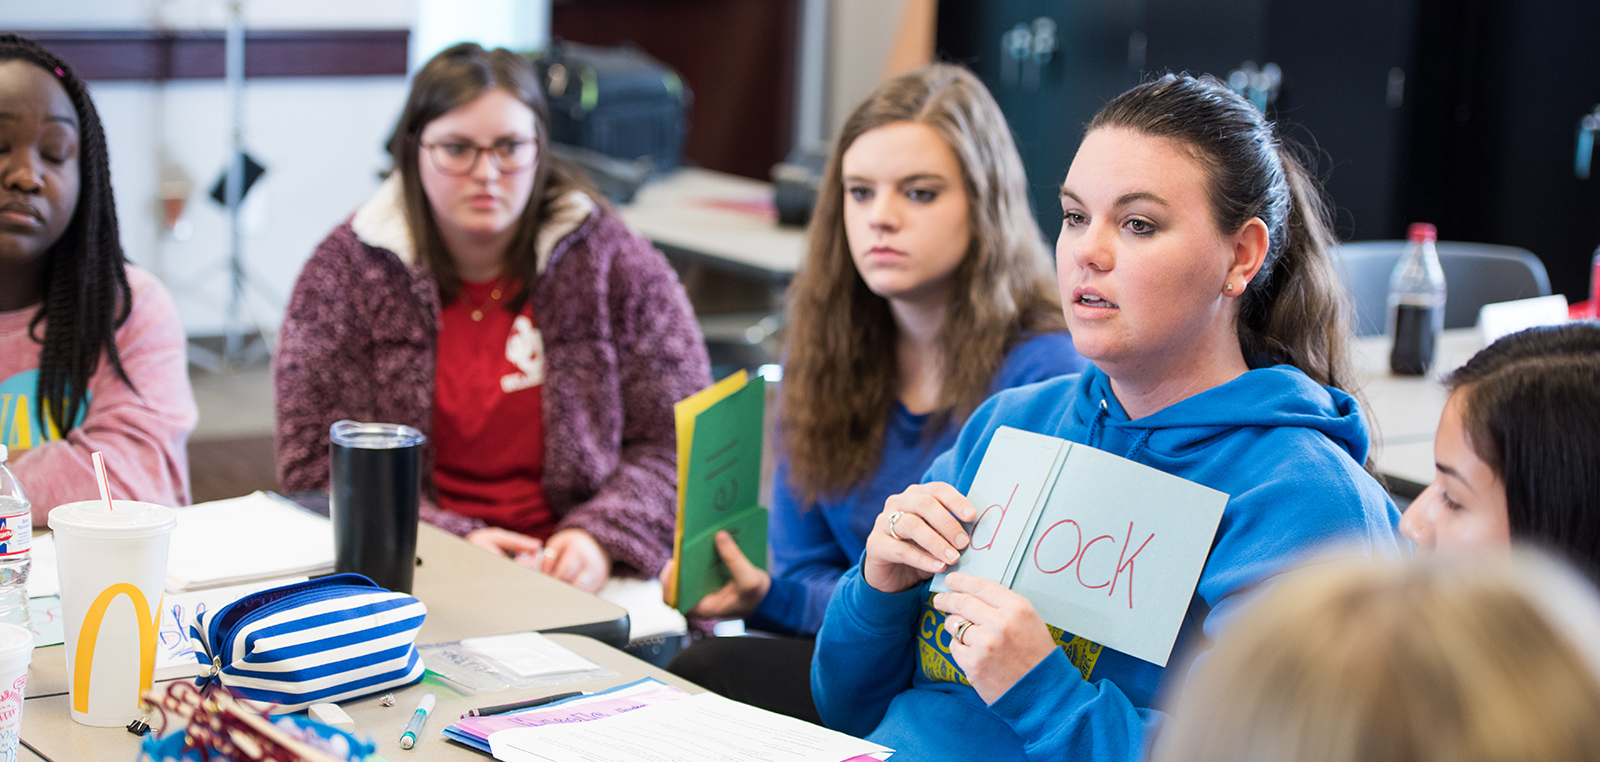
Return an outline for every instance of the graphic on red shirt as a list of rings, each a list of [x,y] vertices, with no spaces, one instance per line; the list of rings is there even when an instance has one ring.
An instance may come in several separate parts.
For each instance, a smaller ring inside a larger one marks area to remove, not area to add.
[[[542,538],[554,532],[556,518],[548,507],[542,486],[544,451],[542,396],[545,357],[544,344],[530,304],[515,314],[495,304],[481,309],[482,320],[472,320],[473,306],[486,304],[496,283],[464,283],[462,296],[441,311],[434,407],[434,474],[440,508],[482,519],[491,525]],[[516,293],[516,285],[503,287],[502,293]]]

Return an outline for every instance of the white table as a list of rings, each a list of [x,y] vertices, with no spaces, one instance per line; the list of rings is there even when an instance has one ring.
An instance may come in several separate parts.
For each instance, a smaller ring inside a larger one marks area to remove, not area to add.
[[[1386,336],[1365,337],[1355,340],[1352,352],[1369,422],[1373,428],[1373,454],[1380,472],[1391,479],[1390,488],[1397,494],[1412,497],[1433,480],[1432,441],[1448,395],[1441,382],[1442,378],[1472,357],[1482,347],[1481,334],[1475,328],[1445,330],[1438,344],[1433,372],[1424,377],[1392,375],[1388,365],[1390,342]]]
[[[668,254],[679,254],[746,275],[777,283],[786,282],[797,271],[805,255],[805,234],[803,229],[780,227],[772,210],[772,184],[699,168],[683,168],[641,187],[632,202],[618,210],[629,225]]]

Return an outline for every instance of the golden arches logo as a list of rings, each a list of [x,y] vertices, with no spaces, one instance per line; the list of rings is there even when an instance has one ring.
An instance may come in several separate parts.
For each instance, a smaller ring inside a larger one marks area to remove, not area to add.
[[[73,670],[73,710],[88,713],[89,685],[96,645],[103,618],[111,602],[119,595],[127,595],[133,607],[139,631],[141,661],[139,690],[134,694],[135,708],[140,705],[139,694],[149,689],[152,685],[158,620],[148,605],[148,601],[140,589],[129,583],[117,583],[107,588],[99,594],[86,613],[79,632]]]

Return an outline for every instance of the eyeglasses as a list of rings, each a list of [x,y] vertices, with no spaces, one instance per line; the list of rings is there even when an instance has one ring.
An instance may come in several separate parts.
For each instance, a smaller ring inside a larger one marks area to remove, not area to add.
[[[473,172],[481,154],[487,153],[494,166],[502,173],[512,174],[527,170],[536,162],[536,147],[534,141],[515,138],[503,138],[488,146],[466,141],[452,140],[422,145],[427,151],[434,165],[441,173],[452,176],[466,176]]]

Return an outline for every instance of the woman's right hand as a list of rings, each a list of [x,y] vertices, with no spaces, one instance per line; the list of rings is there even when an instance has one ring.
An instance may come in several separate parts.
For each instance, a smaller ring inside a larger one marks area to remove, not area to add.
[[[765,597],[771,586],[771,576],[748,559],[728,531],[719,531],[715,536],[716,549],[730,572],[730,581],[718,590],[706,595],[688,613],[693,616],[708,619],[736,619],[750,615]],[[675,561],[669,561],[658,577],[663,585],[663,602],[670,583]]]
[[[468,543],[492,553],[513,559],[525,566],[533,567],[535,555],[543,546],[543,542],[534,537],[498,527],[485,527],[473,531],[463,537]]]
[[[919,584],[957,560],[970,541],[960,522],[975,520],[975,507],[951,485],[941,482],[912,485],[905,491],[888,499],[869,536],[861,565],[863,579],[874,589],[887,593],[902,592]],[[890,519],[899,515],[893,526],[894,534],[890,534]]]

